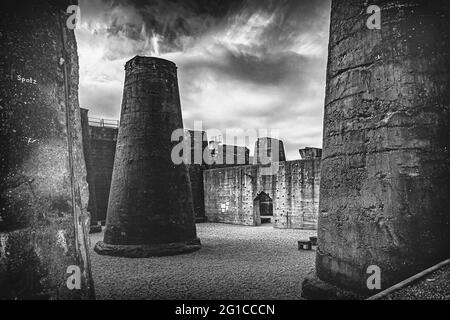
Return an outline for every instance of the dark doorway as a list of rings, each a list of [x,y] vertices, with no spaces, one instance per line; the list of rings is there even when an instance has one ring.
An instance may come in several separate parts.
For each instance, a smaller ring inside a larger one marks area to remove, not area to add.
[[[273,212],[273,201],[271,197],[266,193],[262,192],[255,198],[254,202],[254,206],[259,217],[255,217],[258,219],[259,218],[261,224],[270,223],[272,222]]]

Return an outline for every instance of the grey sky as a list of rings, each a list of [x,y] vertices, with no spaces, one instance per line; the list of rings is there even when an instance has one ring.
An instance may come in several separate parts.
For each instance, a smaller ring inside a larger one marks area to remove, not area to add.
[[[203,129],[217,128],[223,132],[227,129],[279,129],[279,136],[284,142],[288,159],[299,158],[298,149],[305,146],[322,146],[322,124],[328,39],[330,0],[266,0],[235,0],[231,1],[201,0],[128,1],[124,0],[80,0],[81,14],[81,25],[76,31],[80,60],[80,98],[81,106],[90,110],[90,116],[119,119],[123,86],[125,62],[136,55],[157,56],[174,61],[178,66],[180,92],[185,128],[193,128],[194,121],[203,121]]]

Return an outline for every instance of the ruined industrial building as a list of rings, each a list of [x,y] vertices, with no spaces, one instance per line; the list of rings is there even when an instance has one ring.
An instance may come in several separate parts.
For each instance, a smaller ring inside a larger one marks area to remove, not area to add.
[[[260,136],[253,141],[253,155],[247,146],[223,143],[203,132],[184,128],[177,64],[164,58],[137,55],[126,61],[120,119],[110,120],[90,117],[89,105],[80,107],[78,99],[79,65],[75,33],[64,25],[68,1],[31,3],[26,9],[1,12],[2,71],[13,74],[26,63],[29,74],[40,74],[39,85],[29,88],[7,77],[1,77],[1,142],[0,299],[198,299],[364,299],[376,295],[395,298],[389,287],[431,268],[437,280],[440,274],[446,287],[450,254],[450,218],[449,211],[450,143],[450,4],[440,1],[375,1],[383,10],[382,30],[367,28],[365,1],[332,1],[322,148],[298,145],[298,158],[288,160],[282,137]],[[182,163],[173,163],[172,152],[181,141],[172,141],[174,131],[182,129],[190,151]],[[370,270],[378,270],[382,275],[375,288],[370,287]],[[41,15],[39,24],[32,24],[36,11]],[[450,299],[448,290],[438,298]]]
[[[234,164],[225,164],[227,145],[220,144],[215,148],[211,148],[211,156],[214,160],[214,164],[188,164],[196,221],[201,222],[213,222],[257,226],[265,222],[272,222],[275,228],[309,229],[313,230],[317,229],[319,194],[321,149],[313,148],[299,149],[299,160],[287,161],[280,161],[275,175],[267,175],[262,172],[265,166],[257,163],[249,164],[249,151],[246,147],[232,146],[233,153],[232,157]],[[92,120],[87,128],[90,139],[90,154],[87,158],[93,159],[92,175],[91,180],[94,186],[95,199],[91,195],[92,209],[96,208],[95,216],[100,223],[106,221],[107,201],[109,194],[109,186],[105,184],[111,181],[117,136],[117,124],[111,121],[109,125],[96,120]],[[205,149],[210,143],[207,138],[206,132],[202,132],[203,139],[199,141],[192,140],[192,149],[198,148]],[[282,141],[279,159],[285,160]],[[237,160],[243,158],[239,155],[240,149],[244,155],[244,164]],[[217,164],[217,157],[223,159]],[[84,121],[89,121],[87,117]]]

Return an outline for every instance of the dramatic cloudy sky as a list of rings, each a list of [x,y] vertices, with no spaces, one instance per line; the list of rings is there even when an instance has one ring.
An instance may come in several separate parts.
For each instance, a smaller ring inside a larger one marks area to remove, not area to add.
[[[279,138],[284,141],[287,155],[290,160],[299,158],[298,149],[305,146],[321,146],[330,6],[330,0],[100,0],[80,0],[81,16],[81,25],[76,31],[80,60],[80,102],[82,107],[90,109],[90,116],[119,119],[124,77],[124,63],[136,55],[157,56],[171,60],[177,63],[182,107],[185,128],[192,128],[195,121],[202,121],[204,129],[234,130],[263,129],[279,130]]]

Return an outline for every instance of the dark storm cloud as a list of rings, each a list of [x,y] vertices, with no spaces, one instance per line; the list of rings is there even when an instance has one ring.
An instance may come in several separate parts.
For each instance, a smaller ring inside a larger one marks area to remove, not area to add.
[[[121,87],[123,83],[123,63],[135,55],[155,55],[172,60],[178,64],[180,89],[185,126],[192,126],[193,121],[200,120],[208,127],[224,130],[229,127],[252,128],[269,127],[281,129],[281,137],[290,148],[287,153],[298,158],[297,149],[306,143],[320,147],[329,17],[330,0],[312,1],[289,0],[235,0],[231,1],[203,0],[81,0],[83,29],[77,31],[80,48],[81,74],[80,94],[82,102],[91,106],[92,114],[118,117],[120,110]],[[96,96],[95,92],[101,92],[104,97]]]
[[[92,1],[80,0],[81,4],[90,20],[106,19],[108,35],[116,36],[120,33],[133,40],[138,40],[147,35],[156,34],[160,36],[164,49],[161,53],[184,50],[189,43],[188,39],[196,39],[213,30],[230,28],[234,25],[247,21],[256,13],[266,13],[272,16],[271,24],[265,27],[261,35],[261,42],[254,48],[261,53],[275,51],[286,50],[298,40],[299,31],[323,30],[322,26],[328,14],[329,1],[270,0],[158,0],[96,0]],[[320,32],[316,32],[317,37],[324,36]],[[141,34],[144,27],[147,34]],[[94,14],[90,14],[93,9]]]
[[[229,14],[229,12],[237,8],[242,1],[238,0],[221,1],[219,0],[152,0],[148,1],[144,0],[117,0],[109,2],[111,6],[131,7],[142,14],[145,26],[148,30],[152,30],[156,33],[163,36],[167,47],[172,47],[178,49],[182,49],[180,41],[181,37],[199,35],[205,32],[210,28],[219,24],[221,20]],[[116,28],[112,28],[111,31],[116,31]]]
[[[200,59],[197,61],[192,61],[184,67],[186,72],[204,70],[209,70],[219,73],[223,76],[240,79],[243,81],[249,81],[262,84],[279,84],[285,81],[295,81],[302,72],[308,72],[307,65],[315,58],[308,58],[293,52],[285,52],[274,54],[270,53],[260,57],[243,52],[235,51],[222,47],[222,52],[220,61],[211,60],[207,61]]]

